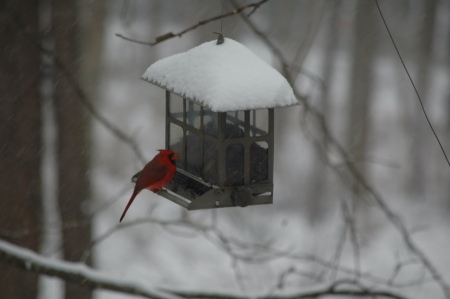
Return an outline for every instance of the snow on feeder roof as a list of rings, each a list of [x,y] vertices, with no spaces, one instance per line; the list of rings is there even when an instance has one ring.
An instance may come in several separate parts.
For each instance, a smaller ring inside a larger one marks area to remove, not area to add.
[[[223,44],[217,45],[215,40],[200,45],[185,52],[174,55],[158,61],[151,65],[143,75],[142,79],[196,102],[215,112],[219,112],[281,107],[298,104],[292,89],[287,81],[281,74],[246,47],[232,39],[226,38]]]

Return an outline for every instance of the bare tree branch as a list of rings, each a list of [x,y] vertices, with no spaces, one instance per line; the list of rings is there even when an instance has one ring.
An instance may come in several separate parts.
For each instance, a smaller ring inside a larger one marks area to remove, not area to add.
[[[353,218],[353,214],[351,210],[350,212],[351,207],[346,203],[344,199],[341,200],[342,210],[343,216],[349,231],[350,242],[352,246],[355,271],[358,276],[361,269],[360,260],[360,253],[359,244],[356,231],[356,220],[354,216]],[[354,208],[351,209],[354,210]]]
[[[435,282],[439,284],[446,297],[450,299],[450,288],[436,268],[425,254],[414,242],[409,232],[398,215],[393,212],[386,203],[385,199],[373,188],[356,168],[345,150],[331,133],[322,113],[300,96],[298,90],[296,95],[304,105],[305,114],[312,116],[317,123],[331,149],[335,151],[344,162],[343,167],[346,171],[346,175],[342,175],[343,171],[330,162],[327,151],[322,149],[320,143],[312,143],[318,147],[325,164],[332,169],[341,180],[351,179],[361,184],[367,193],[377,204],[387,218],[399,232],[408,248],[428,271]],[[91,288],[101,288],[146,296],[150,298],[170,298],[169,294],[155,294],[153,290],[145,290],[141,293],[141,286],[103,276],[91,269],[78,264],[59,262],[44,258],[33,252],[0,241],[0,260],[13,264],[23,269],[52,276],[56,276],[68,281],[83,284]],[[226,236],[214,226],[203,226],[199,225],[194,228],[202,232],[204,236],[234,260],[239,260],[247,262],[259,262],[281,257],[306,260],[308,256],[291,256],[288,251],[276,251],[267,246],[246,243]],[[53,58],[55,64],[68,78],[79,97],[90,113],[118,138],[130,145],[138,157],[143,160],[142,154],[132,139],[116,127],[98,112],[76,80],[53,52],[43,48],[39,43],[36,34],[27,32],[19,22],[23,32],[33,39],[42,51]],[[388,291],[377,291],[360,287],[359,282],[350,283],[351,288],[343,288],[340,283],[335,282],[331,285],[308,292],[304,292],[286,297],[269,296],[271,298],[289,299],[298,298],[315,298],[327,295],[366,296],[376,296],[390,298],[406,298]],[[247,23],[266,43],[280,61],[285,75],[288,79],[292,70],[282,52],[247,18],[243,16]],[[223,17],[219,16],[201,22],[177,34],[170,33],[157,37],[155,44],[183,34],[207,23]],[[201,293],[190,293],[174,292],[188,298],[247,298],[238,296]],[[308,261],[353,275],[355,271],[310,256]],[[264,0],[247,6],[241,10],[226,16],[234,15],[253,5],[253,11],[269,0]],[[114,228],[98,239],[98,243],[114,232]],[[373,279],[365,273],[361,273],[360,279]],[[397,273],[394,273],[389,279],[393,286]],[[241,254],[245,250],[254,250],[253,254]]]
[[[240,16],[242,20],[246,23],[257,36],[264,41],[275,57],[277,57],[281,65],[282,71],[283,69],[283,74],[291,85],[296,75],[292,76],[291,72],[297,73],[301,73],[307,77],[320,86],[323,87],[324,83],[322,79],[312,72],[305,69],[301,67],[299,67],[297,63],[289,63],[288,59],[284,57],[284,56],[278,46],[268,38],[266,34],[261,30],[252,22],[248,16],[241,14]],[[302,52],[307,52],[309,48],[312,44],[312,42],[308,45],[301,47],[302,51],[298,50],[297,56],[301,56]],[[237,9],[238,5],[237,0],[230,0],[230,3]],[[320,23],[320,17],[317,21],[317,23]],[[297,94],[297,99],[299,96]],[[306,53],[304,56],[306,57]],[[294,60],[298,60],[297,58]]]
[[[351,176],[353,180],[361,184],[367,195],[373,199],[388,220],[396,229],[399,233],[408,249],[415,254],[431,275],[435,281],[440,287],[444,294],[446,299],[450,299],[450,288],[449,286],[435,266],[421,249],[414,242],[408,230],[401,220],[399,216],[390,209],[382,195],[373,188],[362,175],[353,164],[349,155],[343,147],[332,134],[321,112],[306,101],[302,101],[307,112],[313,115],[319,123],[327,140],[327,144],[337,152],[345,163],[343,165]],[[326,156],[327,154],[320,150],[315,151],[323,155],[322,159],[327,167],[330,167],[340,180],[346,180],[346,178],[338,168],[333,166],[330,161]],[[320,149],[322,148],[318,141],[312,144]]]
[[[33,45],[37,47],[42,53],[50,57],[58,70],[65,76],[77,95],[80,101],[96,120],[100,122],[104,126],[114,135],[120,140],[129,145],[140,161],[145,164],[147,160],[144,157],[140,148],[133,138],[129,136],[110,121],[102,114],[100,113],[77,80],[55,52],[46,48],[42,45],[37,31],[33,30],[27,30],[22,21],[19,13],[10,7],[5,7],[13,17],[15,23],[20,31],[29,38]]]
[[[311,280],[324,283],[326,281],[321,273],[326,273],[326,271],[350,278],[353,280],[381,287],[398,288],[417,286],[422,284],[434,282],[434,280],[424,276],[409,281],[401,282],[396,282],[391,278],[387,279],[375,276],[367,272],[357,271],[354,269],[341,265],[334,260],[328,261],[312,254],[305,254],[293,253],[291,249],[281,250],[275,248],[268,244],[256,244],[249,242],[239,240],[226,234],[218,228],[215,224],[207,225],[189,220],[185,218],[175,219],[168,219],[149,217],[122,223],[115,226],[95,238],[84,253],[84,257],[88,257],[94,247],[105,240],[116,232],[125,229],[144,224],[158,225],[167,230],[169,233],[174,234],[173,228],[181,229],[184,233],[175,233],[176,236],[190,237],[201,235],[209,242],[229,257],[233,265],[239,262],[250,264],[258,264],[268,262],[277,259],[287,259],[297,263],[302,263],[302,269],[312,264],[314,268],[323,269],[316,273],[309,273],[296,271],[292,274],[299,276],[307,277]],[[334,277],[330,277],[329,281],[334,281]],[[275,287],[270,289],[276,291]],[[346,230],[350,229],[346,226]]]
[[[247,15],[249,16],[255,12],[260,6],[270,0],[262,0],[256,3],[252,3],[245,5],[227,13],[212,17],[201,21],[196,24],[189,27],[177,33],[170,32],[160,35],[156,37],[154,42],[142,41],[127,37],[121,34],[117,33],[114,35],[128,41],[144,45],[153,46],[169,39],[176,37],[180,37],[186,33],[211,22],[235,15],[240,13],[249,8],[253,8],[251,12]]]
[[[160,291],[132,281],[128,281],[121,277],[115,277],[102,273],[84,265],[84,264],[54,260],[40,255],[30,250],[13,245],[0,240],[0,261],[10,264],[27,271],[33,272],[63,279],[65,281],[75,283],[90,289],[102,289],[143,296],[147,298],[160,299],[178,299],[179,297],[164,291]]]
[[[349,154],[333,135],[328,126],[322,113],[313,106],[294,89],[296,96],[301,101],[304,106],[305,112],[310,114],[317,120],[322,131],[329,145],[336,151],[345,163],[345,167],[353,180],[361,185],[365,191],[367,195],[373,199],[388,220],[397,230],[400,234],[405,244],[410,251],[415,254],[429,272],[433,278],[443,291],[445,298],[450,299],[450,287],[435,266],[427,256],[414,242],[408,230],[401,220],[399,216],[390,209],[382,195],[373,188],[367,181],[351,161]],[[287,60],[281,52],[270,40],[267,36],[263,34],[251,20],[247,18],[246,22],[256,35],[260,37],[272,51],[279,60],[283,66],[283,72],[287,79],[290,79],[289,69],[285,67]],[[315,152],[325,155],[323,160],[327,166],[331,168],[336,174],[340,180],[345,180],[345,176],[343,176],[341,171],[329,163],[329,161],[319,142],[315,144],[320,149]]]
[[[408,298],[387,290],[375,290],[366,288],[360,285],[357,281],[347,280],[339,280],[331,284],[309,291],[299,292],[288,296],[276,295],[273,294],[268,296],[254,296],[251,298],[260,299],[306,299],[335,296],[338,297],[343,296],[360,298],[363,297],[373,298],[375,297],[399,299],[406,299]],[[176,291],[170,290],[170,292],[185,298],[200,299],[208,299],[212,298],[217,299],[249,299],[249,297],[236,295],[200,292]],[[346,287],[339,287],[342,285],[349,285]]]
[[[68,282],[76,283],[91,289],[102,289],[143,296],[147,298],[160,299],[198,298],[237,299],[250,299],[250,297],[229,294],[225,294],[200,292],[187,292],[168,290],[157,290],[132,281],[127,281],[123,278],[117,278],[95,270],[82,264],[55,260],[42,256],[30,250],[13,245],[0,240],[0,261],[13,265],[24,270],[60,278]],[[350,280],[339,280],[329,285],[310,291],[301,292],[288,296],[254,296],[251,298],[266,299],[287,299],[318,298],[324,296],[374,297],[380,297],[398,299],[406,299],[406,297],[387,290],[378,290],[366,288],[356,281]],[[348,287],[339,287],[342,285],[348,285]]]
[[[50,55],[54,62],[56,67],[65,75],[69,83],[72,87],[76,93],[80,101],[96,120],[97,120],[121,141],[129,145],[140,161],[144,164],[147,162],[140,148],[133,138],[129,136],[110,121],[102,114],[96,108],[93,103],[88,96],[79,83],[59,58],[56,53],[47,50],[41,47],[42,52],[48,55]]]

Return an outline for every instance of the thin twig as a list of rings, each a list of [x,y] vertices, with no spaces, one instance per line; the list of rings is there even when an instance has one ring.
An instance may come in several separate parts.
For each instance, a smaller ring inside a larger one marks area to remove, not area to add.
[[[180,291],[155,289],[147,287],[143,284],[139,284],[133,281],[128,281],[122,277],[117,278],[93,269],[82,264],[51,259],[24,248],[10,244],[4,241],[0,241],[0,261],[13,265],[24,270],[32,272],[60,278],[65,281],[75,283],[90,289],[102,289],[115,291],[127,294],[141,295],[147,298],[162,299],[197,298],[236,299],[250,299],[251,297],[228,294],[197,292],[186,292]],[[351,280],[339,280],[327,286],[310,291],[301,292],[288,296],[252,296],[251,298],[266,299],[285,299],[318,298],[324,296],[375,297],[382,297],[396,299],[407,299],[405,297],[387,290],[378,290],[365,288],[359,282]]]
[[[51,54],[47,52],[45,53],[52,55],[55,65],[66,77],[69,83],[76,93],[80,101],[97,121],[98,121],[120,140],[130,146],[142,164],[146,164],[146,160],[140,148],[133,138],[129,136],[121,130],[110,121],[102,114],[96,108],[85,92],[81,87],[78,81],[74,77],[64,64],[55,53]]]
[[[265,33],[261,30],[244,14],[240,14],[241,19],[244,21],[259,38],[263,40],[272,52],[279,60],[284,75],[289,83],[292,85],[295,78],[300,73],[311,80],[322,88],[324,88],[324,83],[322,79],[317,75],[310,71],[300,66],[296,63],[292,64],[285,58],[280,49],[276,44],[269,39]],[[230,3],[237,9],[238,5],[237,0],[230,0]],[[310,47],[312,43],[308,45],[303,47],[305,51]],[[320,18],[316,18],[316,22],[320,24]],[[294,72],[296,75],[292,76],[290,72]],[[321,17],[322,15],[318,16]]]
[[[212,17],[201,21],[196,24],[189,27],[179,32],[175,33],[169,32],[156,37],[154,42],[143,41],[128,37],[118,33],[114,34],[118,37],[131,42],[140,44],[144,45],[153,46],[169,39],[176,37],[180,37],[186,33],[211,22],[235,15],[240,13],[249,8],[253,8],[249,15],[253,13],[263,4],[270,0],[262,0],[256,3],[252,3],[245,5],[227,13]]]
[[[337,243],[335,251],[331,259],[330,258],[330,262],[334,264],[336,269],[329,269],[325,268],[321,275],[322,277],[326,272],[326,270],[331,270],[330,273],[331,279],[334,280],[337,276],[337,269],[339,268],[342,256],[343,250],[347,236],[348,226],[346,221],[344,221],[344,224]],[[344,199],[341,199],[341,206],[345,204],[343,203]],[[342,211],[343,207],[341,207]]]
[[[325,137],[329,141],[328,144],[334,148],[341,158],[345,162],[345,166],[352,178],[362,186],[366,193],[372,198],[389,221],[397,230],[400,234],[404,242],[410,251],[415,254],[425,267],[442,290],[446,298],[450,299],[450,287],[444,280],[441,274],[426,255],[413,241],[406,227],[401,220],[399,216],[390,209],[385,200],[366,180],[360,172],[351,161],[349,154],[333,135],[327,125],[323,114],[302,97],[301,98],[294,88],[295,95],[302,101],[306,113],[312,114],[318,121]],[[283,65],[287,61],[282,53],[278,49],[273,47],[273,44],[267,36],[262,37],[261,32],[251,20],[247,19],[247,24],[251,24],[250,28],[255,28],[256,35],[262,38],[269,48],[271,48],[276,56]],[[339,179],[346,180],[339,169],[331,165],[327,164],[336,174]],[[289,76],[289,72],[284,68],[284,76]],[[315,152],[322,153],[319,150]],[[328,162],[328,159],[323,160]]]
[[[353,251],[353,256],[355,269],[355,273],[356,273],[358,278],[361,270],[360,261],[360,252],[356,229],[356,221],[353,215],[352,211],[350,211],[350,208],[345,201],[345,199],[342,199],[341,204],[342,202],[342,210],[344,219],[348,227],[350,233],[349,238],[350,236],[350,241]],[[353,210],[354,213],[354,207],[352,210]]]
[[[339,280],[331,284],[309,291],[300,292],[290,295],[278,295],[270,294],[267,296],[253,296],[250,298],[259,299],[306,299],[334,296],[339,297],[343,296],[359,298],[363,297],[374,298],[408,299],[406,297],[401,295],[387,290],[376,290],[363,287],[357,281],[347,280]],[[212,298],[219,299],[249,299],[249,297],[245,296],[224,294],[216,293],[180,291],[175,291],[167,289],[166,291],[169,291],[177,295],[185,298],[206,299]],[[346,287],[341,287],[341,285],[349,285]]]
[[[280,61],[283,72],[289,82],[291,82],[290,74],[289,69],[290,69],[288,60],[284,58],[284,55],[282,54],[280,49],[268,38],[266,34],[257,28],[257,27],[248,17],[244,15],[240,15],[241,19],[246,23],[246,25],[250,27],[254,33],[267,44],[269,48],[279,60]],[[237,10],[238,4],[235,0],[230,0],[230,2]]]
[[[82,256],[81,261],[86,261],[89,257],[94,247],[104,241],[118,231],[126,229],[137,225],[146,224],[155,224],[159,225],[163,227],[182,227],[186,229],[196,229],[192,222],[188,222],[183,220],[169,220],[149,218],[136,219],[137,220],[120,223],[110,228],[106,231],[99,235],[91,241],[88,247],[84,251]]]

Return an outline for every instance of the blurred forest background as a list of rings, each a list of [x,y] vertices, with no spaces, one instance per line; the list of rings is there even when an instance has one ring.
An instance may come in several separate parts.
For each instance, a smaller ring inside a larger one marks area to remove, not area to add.
[[[116,34],[150,42],[162,34],[180,31],[221,13],[221,1],[193,0],[150,1],[98,0],[67,1],[35,0],[5,0],[0,5],[0,230],[0,291],[2,298],[134,298],[123,292],[104,290],[102,285],[87,285],[88,278],[50,278],[40,273],[59,276],[36,268],[30,263],[13,262],[4,249],[6,243],[33,250],[49,260],[79,262],[111,276],[187,298],[243,298],[254,294],[275,298],[330,298],[339,294],[343,298],[450,298],[450,169],[430,129],[373,0],[297,0],[264,2],[248,17],[253,8],[223,19],[223,34],[242,43],[285,75],[290,81],[302,105],[276,110],[274,205],[189,212],[150,192],[142,192],[128,213],[126,221],[119,225],[119,217],[132,191],[131,176],[143,167],[139,152],[149,161],[164,144],[164,91],[139,79],[148,66],[157,60],[217,38],[213,31],[220,31],[220,21],[208,23],[182,35],[150,47],[121,39]],[[382,10],[445,151],[450,154],[450,2],[446,0],[378,0]],[[224,13],[253,2],[224,0]]]

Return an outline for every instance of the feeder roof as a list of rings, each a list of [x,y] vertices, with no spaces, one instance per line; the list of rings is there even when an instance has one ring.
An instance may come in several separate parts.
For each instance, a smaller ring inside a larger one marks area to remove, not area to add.
[[[287,81],[281,74],[246,47],[232,39],[226,38],[223,44],[217,45],[215,40],[204,43],[183,53],[176,54],[158,61],[151,65],[141,78],[181,96],[194,101],[216,112],[220,112],[289,106],[298,104],[292,89]]]

